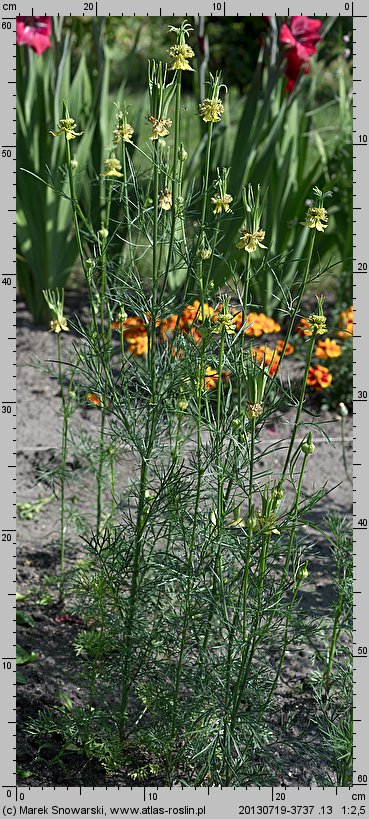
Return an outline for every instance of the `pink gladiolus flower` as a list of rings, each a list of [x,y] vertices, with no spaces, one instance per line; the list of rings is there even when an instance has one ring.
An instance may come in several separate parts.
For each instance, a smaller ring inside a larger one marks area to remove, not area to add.
[[[285,76],[287,77],[286,92],[289,93],[292,91],[303,68],[306,74],[310,72],[309,62],[305,63],[297,56],[297,52],[295,48],[290,48],[287,53],[287,60],[285,68]]]
[[[39,55],[51,46],[50,36],[52,31],[52,18],[47,16],[28,17],[20,16],[16,18],[16,41],[17,45],[27,45]]]
[[[291,28],[285,23],[282,24],[280,32],[280,41],[289,48],[295,48],[297,56],[300,60],[306,62],[316,51],[316,44],[320,41],[321,37],[320,32],[322,24],[321,20],[317,19],[313,19],[303,16],[293,16],[291,19]]]

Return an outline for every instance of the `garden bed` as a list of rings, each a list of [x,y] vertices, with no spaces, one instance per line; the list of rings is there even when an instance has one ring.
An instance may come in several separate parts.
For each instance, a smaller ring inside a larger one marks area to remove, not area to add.
[[[26,667],[24,674],[26,681],[18,690],[18,763],[22,778],[25,771],[33,773],[28,782],[33,785],[103,785],[166,784],[160,771],[139,781],[135,780],[136,772],[149,761],[139,748],[132,748],[127,754],[127,767],[109,773],[94,760],[87,763],[72,751],[63,755],[62,764],[47,764],[58,754],[58,738],[41,752],[42,760],[35,760],[37,744],[25,732],[27,721],[45,707],[54,707],[62,691],[75,705],[82,704],[79,670],[74,647],[81,623],[68,612],[68,600],[63,611],[57,604],[56,586],[51,579],[58,573],[58,502],[55,498],[30,519],[19,517],[17,525],[18,561],[18,592],[28,596],[21,607],[35,619],[34,628],[19,627],[19,640],[24,648],[37,653],[38,660]],[[23,303],[19,301],[17,338],[18,392],[18,446],[17,495],[18,503],[33,502],[52,494],[47,481],[39,480],[40,470],[45,472],[59,455],[60,439],[60,390],[57,380],[52,380],[40,369],[28,366],[35,356],[44,362],[55,359],[55,336],[34,324]],[[317,708],[311,692],[309,680],[314,669],[312,652],[307,645],[299,644],[286,657],[272,718],[273,728],[281,738],[274,751],[283,772],[280,785],[314,785],[329,773],[322,761],[318,761],[321,738],[311,725]],[[322,420],[332,443],[327,443],[321,435],[315,435],[316,452],[312,458],[305,490],[326,483],[333,492],[321,500],[310,515],[319,525],[329,509],[343,516],[351,516],[352,490],[343,468],[338,414],[325,412]],[[313,558],[309,557],[309,579],[300,595],[302,608],[319,618],[325,618],[335,598],[329,551],[322,539],[311,533],[315,543]],[[91,503],[92,478],[83,473],[83,462],[71,458],[67,466],[70,479],[68,490],[69,501],[78,492],[78,507],[94,524],[95,508]],[[72,420],[73,428],[82,430],[87,434],[97,434],[98,415],[95,408],[78,408]],[[70,525],[67,537],[67,569],[83,556],[83,546]],[[288,413],[262,432],[263,443],[270,443],[284,435],[291,419]],[[67,315],[82,314],[85,306],[83,295],[73,292],[67,299]],[[132,460],[128,451],[119,462],[119,482],[124,486],[132,475]],[[350,463],[352,449],[350,420],[346,419],[346,457]],[[273,457],[274,473],[278,475],[284,453],[274,452]],[[310,752],[302,754],[301,745],[291,746],[289,742],[304,743]],[[281,728],[290,721],[288,742]],[[69,347],[75,341],[72,330],[67,342]],[[134,716],[136,706],[133,698],[129,709]]]

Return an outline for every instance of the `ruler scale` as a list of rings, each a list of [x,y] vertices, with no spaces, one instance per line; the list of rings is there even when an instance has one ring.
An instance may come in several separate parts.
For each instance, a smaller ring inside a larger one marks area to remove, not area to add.
[[[47,0],[46,5],[29,7],[24,3],[0,3],[1,25],[1,64],[0,85],[2,116],[0,143],[1,179],[0,219],[2,242],[0,317],[1,348],[0,489],[1,571],[0,605],[1,619],[0,715],[1,737],[0,762],[1,808],[4,816],[40,813],[52,815],[79,814],[82,808],[89,809],[89,815],[114,815],[114,808],[128,815],[182,815],[217,817],[268,815],[356,816],[365,815],[369,772],[368,711],[369,598],[365,590],[369,575],[368,524],[369,438],[367,425],[369,385],[366,345],[369,341],[367,312],[369,307],[369,251],[367,246],[369,173],[368,160],[369,117],[367,68],[369,33],[367,7],[365,1],[306,3],[301,6],[265,3],[262,9],[254,2],[245,7],[237,1],[188,3],[185,11],[173,4],[157,5],[149,0],[123,5],[115,0],[79,1],[72,5],[65,1]],[[296,14],[321,17],[335,15],[351,17],[353,24],[353,110],[354,254],[354,306],[355,310],[353,439],[354,469],[353,502],[354,568],[354,782],[351,788],[292,787],[288,788],[107,788],[78,787],[38,788],[16,785],[15,750],[15,655],[16,463],[15,459],[16,431],[15,325],[16,301],[15,229],[16,223],[15,174],[16,145],[15,108],[15,15],[146,16],[257,16],[261,13],[281,16]]]

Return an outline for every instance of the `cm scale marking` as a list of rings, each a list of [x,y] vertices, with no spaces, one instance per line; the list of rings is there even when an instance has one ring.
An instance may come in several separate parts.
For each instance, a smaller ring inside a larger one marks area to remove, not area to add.
[[[335,818],[347,816],[364,816],[366,812],[366,794],[364,789],[348,788],[301,788],[297,787],[287,788],[196,788],[190,787],[156,788],[117,788],[66,787],[34,788],[26,787],[6,788],[2,807],[4,816],[44,815],[49,816],[103,816],[107,817],[138,816],[194,816],[212,819],[231,819],[242,816],[311,816],[316,817],[331,816]]]
[[[79,815],[130,816],[188,816],[227,817],[269,815],[280,816],[365,816],[369,763],[368,724],[368,645],[369,601],[366,591],[369,574],[369,551],[367,547],[368,514],[366,485],[369,478],[369,445],[367,415],[369,380],[367,362],[369,286],[368,281],[368,207],[369,171],[367,157],[369,123],[367,53],[369,38],[367,6],[364,0],[349,2],[302,3],[298,6],[264,2],[261,9],[258,3],[216,2],[187,3],[185,12],[180,4],[156,5],[138,0],[134,3],[77,1],[71,8],[68,2],[50,1],[41,6],[6,2],[1,4],[1,63],[0,84],[2,111],[0,150],[2,184],[0,202],[1,211],[2,259],[0,313],[1,350],[0,499],[0,522],[2,547],[0,609],[2,627],[0,688],[1,744],[0,751],[1,809],[4,816],[46,815],[51,816]],[[15,234],[16,112],[15,105],[15,21],[17,15],[186,16],[253,16],[261,13],[271,15],[344,16],[352,18],[353,75],[354,288],[355,327],[354,342],[354,526],[354,785],[349,788],[294,787],[286,788],[144,788],[42,787],[16,786],[15,739],[15,551],[16,542],[15,469],[16,412],[15,362],[15,309],[16,305]]]

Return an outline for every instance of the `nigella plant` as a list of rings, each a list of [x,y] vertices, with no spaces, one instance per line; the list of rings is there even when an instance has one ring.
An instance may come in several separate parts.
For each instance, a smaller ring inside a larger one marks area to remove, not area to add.
[[[270,245],[263,219],[268,195],[266,185],[245,185],[237,202],[228,190],[229,168],[219,168],[212,179],[214,136],[223,116],[225,89],[218,74],[209,77],[205,99],[200,102],[198,113],[205,125],[205,164],[198,184],[183,186],[188,152],[183,142],[182,72],[194,72],[188,22],[171,29],[170,63],[149,61],[146,145],[135,148],[147,170],[136,172],[129,150],[136,139],[125,100],[117,104],[115,125],[103,168],[97,169],[101,185],[102,219],[98,234],[87,245],[82,208],[76,196],[72,150],[80,132],[67,104],[53,137],[64,138],[72,218],[89,300],[89,319],[77,318],[73,382],[82,402],[101,417],[95,450],[96,518],[83,533],[86,560],[75,569],[72,604],[87,626],[76,639],[76,650],[84,671],[84,702],[76,708],[70,702],[56,712],[45,712],[29,726],[30,733],[64,735],[85,757],[97,757],[108,769],[125,765],[131,747],[143,749],[149,772],[160,772],[161,782],[201,785],[259,785],[280,782],[277,745],[293,739],[278,731],[272,717],[289,648],[315,640],[317,622],[300,611],[301,591],[309,576],[308,562],[315,543],[305,535],[310,512],[327,489],[308,487],[309,465],[316,456],[314,441],[317,419],[302,421],[316,340],[328,330],[323,296],[305,318],[300,313],[307,286],[320,277],[319,237],[330,226],[325,194],[316,188],[306,214],[295,214],[309,238],[307,257],[301,258],[290,292],[281,300],[279,316],[285,313],[284,334],[272,347],[272,337],[282,329],[276,320],[254,309],[251,284]],[[227,288],[217,291],[212,281],[212,264],[234,205],[245,217],[231,252],[221,260],[229,272]],[[298,392],[290,385],[286,358],[294,351],[290,340],[299,320],[304,329],[304,362]],[[61,369],[60,331],[67,329],[61,297],[46,294],[57,339],[62,404],[67,407]],[[290,412],[290,424],[275,444],[265,443],[265,429],[281,408]],[[335,628],[323,683],[329,690],[338,636]],[[185,271],[184,286],[172,291],[178,270]],[[119,222],[111,218],[113,202],[118,204]],[[62,441],[68,437],[66,410]],[[260,344],[261,335],[268,334],[268,344]]]

